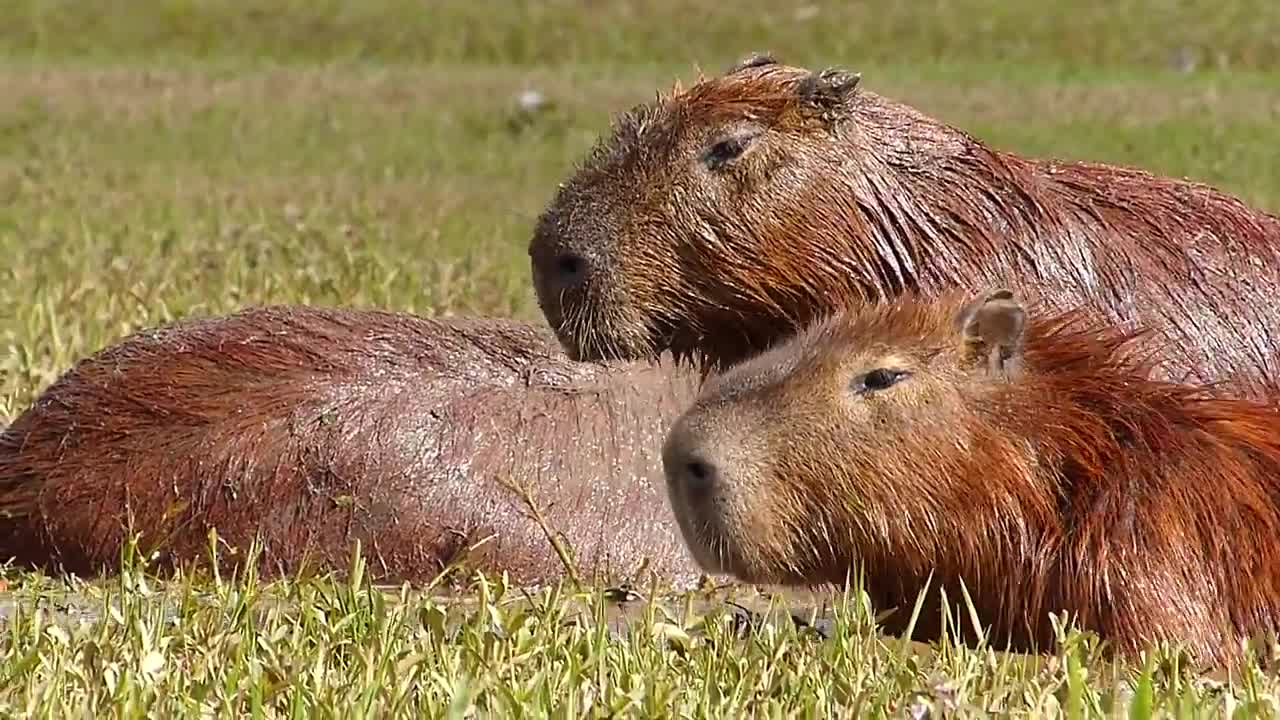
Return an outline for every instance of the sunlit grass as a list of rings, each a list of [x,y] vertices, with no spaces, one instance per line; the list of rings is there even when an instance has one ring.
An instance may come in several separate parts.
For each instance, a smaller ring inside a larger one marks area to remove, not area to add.
[[[1026,716],[1249,716],[1276,712],[1276,680],[1255,672],[1225,680],[1198,677],[1178,667],[1174,654],[1154,652],[1142,666],[1127,668],[1106,661],[1094,637],[1064,628],[1057,653],[1017,656],[945,643],[930,648],[873,633],[871,612],[857,591],[835,593],[821,614],[788,613],[773,605],[753,614],[703,597],[632,593],[624,604],[599,592],[561,585],[526,590],[481,577],[466,597],[438,595],[420,589],[371,587],[356,553],[344,575],[261,581],[252,573],[155,579],[127,547],[120,576],[93,584],[28,575],[9,578],[8,634],[0,644],[0,714],[16,717],[506,717],[682,717],[981,716],[992,713]]]
[[[129,3],[16,0],[5,5],[0,39],[0,422],[8,421],[75,361],[141,326],[271,302],[378,306],[429,314],[500,314],[540,322],[528,282],[525,246],[533,219],[614,112],[756,49],[771,49],[793,62],[858,68],[870,89],[907,101],[1000,146],[1028,153],[1119,162],[1212,182],[1274,212],[1280,208],[1280,5],[1269,2],[1094,2],[1056,5],[948,0],[906,4],[814,3],[596,2],[193,0]],[[459,598],[416,588],[369,588],[356,563],[343,578],[150,577],[128,556],[122,576],[89,583],[13,571],[4,574],[0,717],[458,717],[471,716],[785,717],[965,715],[1230,717],[1276,714],[1274,677],[1204,678],[1177,668],[1170,654],[1130,667],[1105,662],[1089,638],[1069,631],[1056,654],[1026,658],[945,642],[930,649],[875,634],[859,594],[836,594],[819,630],[781,618],[743,636],[735,627],[741,612],[715,599],[648,593],[619,606],[596,588],[508,588],[498,578]],[[543,93],[547,107],[527,115],[516,102],[525,89]]]

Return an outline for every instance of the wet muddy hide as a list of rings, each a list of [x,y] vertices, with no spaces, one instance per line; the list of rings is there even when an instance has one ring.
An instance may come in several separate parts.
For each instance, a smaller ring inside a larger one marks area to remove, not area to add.
[[[647,583],[644,564],[664,583],[692,584],[701,576],[678,536],[661,481],[660,450],[665,427],[692,398],[698,375],[663,364],[586,364],[567,360],[548,330],[510,320],[470,318],[428,319],[402,313],[270,305],[141,331],[79,362],[39,396],[0,436],[0,558],[85,576],[114,571],[129,528],[141,533],[139,550],[156,554],[159,569],[206,558],[211,528],[226,545],[245,552],[256,537],[263,544],[258,569],[265,576],[347,568],[354,540],[360,541],[371,580],[428,582],[453,560],[528,585],[563,577],[563,565],[518,488],[573,551],[581,580],[600,583]]]

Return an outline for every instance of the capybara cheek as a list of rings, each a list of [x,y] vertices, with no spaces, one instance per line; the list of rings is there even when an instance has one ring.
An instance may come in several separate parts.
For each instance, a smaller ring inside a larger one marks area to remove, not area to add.
[[[610,293],[610,299],[601,301],[593,297],[564,296],[549,309],[544,307],[543,312],[561,346],[569,357],[576,361],[602,361],[646,359],[657,353],[656,341],[649,325],[627,300],[612,299],[618,293]]]
[[[785,501],[769,494],[765,488],[757,486],[741,494],[717,497],[715,512],[707,515],[709,528],[714,530],[719,558],[730,572],[747,582],[773,582],[785,578],[790,561],[795,555],[796,539],[793,535],[793,527],[778,510],[786,507]]]
[[[733,573],[735,564],[731,559],[731,547],[734,543],[733,529],[738,525],[726,510],[725,505],[720,498],[700,488],[668,484],[672,510],[684,542],[691,555],[706,572],[716,574]]]
[[[729,545],[725,532],[725,525],[714,508],[701,505],[684,504],[677,515],[678,521],[685,543],[693,557],[705,571],[716,574],[733,573],[733,564],[729,559],[727,550]]]
[[[671,505],[686,545],[695,559],[707,572],[739,575],[756,572],[761,565],[759,558],[759,533],[773,533],[770,520],[761,516],[754,497],[741,481],[725,471],[717,464],[694,453],[674,457],[669,454],[666,465]]]

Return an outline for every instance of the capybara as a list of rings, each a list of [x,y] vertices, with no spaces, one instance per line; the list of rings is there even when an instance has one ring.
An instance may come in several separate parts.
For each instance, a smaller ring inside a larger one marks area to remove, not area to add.
[[[646,358],[669,348],[710,368],[723,368],[772,344],[830,310],[916,291],[931,295],[945,289],[1005,285],[1060,308],[1093,307],[1109,320],[1161,331],[1172,343],[1161,373],[1174,380],[1223,381],[1248,394],[1278,375],[1274,351],[1280,341],[1280,219],[1203,184],[1105,164],[1033,159],[998,150],[909,106],[862,89],[858,75],[838,69],[814,71],[755,56],[724,73],[624,113],[556,193],[534,227],[528,253],[540,307],[572,358]]]
[[[1280,612],[1280,410],[1274,402],[1237,399],[1211,388],[1163,381],[1152,374],[1162,346],[1153,332],[1101,322],[1086,312],[1038,309],[1004,288],[975,296],[952,290],[928,297],[910,291],[885,302],[834,313],[706,382],[691,408],[673,423],[662,452],[669,496],[683,536],[703,568],[749,581],[825,585],[860,576],[876,608],[899,608],[886,624],[899,633],[932,572],[931,590],[916,632],[926,641],[940,633],[938,586],[959,605],[962,581],[993,643],[1021,651],[1047,650],[1055,643],[1049,612],[1067,613],[1125,655],[1161,640],[1180,642],[1198,661],[1227,663],[1254,633],[1274,643]]]
[[[88,576],[117,569],[127,527],[142,533],[140,549],[161,551],[157,569],[206,558],[209,528],[243,555],[255,537],[262,538],[261,572],[268,576],[305,569],[345,571],[354,541],[360,539],[373,580],[426,582],[477,542],[464,567],[509,574],[518,583],[542,583],[562,577],[563,564],[511,482],[526,489],[552,532],[561,534],[579,565],[580,580],[604,583],[643,582],[652,576],[637,573],[645,562],[661,581],[685,587],[702,577],[671,519],[661,475],[660,448],[667,426],[692,399],[698,375],[662,364],[600,365],[570,362],[546,329],[509,320],[476,318],[433,319],[373,310],[268,306],[141,331],[79,362],[43,392],[0,438],[0,558]]]

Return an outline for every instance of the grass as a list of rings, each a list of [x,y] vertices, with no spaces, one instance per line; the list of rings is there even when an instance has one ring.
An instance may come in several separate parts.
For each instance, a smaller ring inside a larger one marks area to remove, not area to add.
[[[537,321],[523,250],[533,218],[613,113],[702,68],[713,72],[752,49],[771,49],[795,63],[854,66],[871,89],[906,100],[997,145],[1031,153],[1121,162],[1211,182],[1273,211],[1280,209],[1280,5],[1265,0],[1108,2],[1044,5],[998,0],[934,0],[919,3],[611,2],[154,0],[120,5],[91,0],[8,0],[0,5],[0,349],[0,422],[13,418],[72,362],[135,329],[176,318],[271,302],[380,306],[429,314],[506,314]],[[93,585],[12,572],[4,577],[12,607],[0,662],[0,716],[447,716],[480,715],[820,716],[840,710],[921,717],[925,704],[1027,715],[1217,715],[1277,711],[1274,678],[1238,677],[1222,684],[1159,666],[1116,668],[1098,661],[1082,636],[1042,663],[943,644],[924,654],[872,634],[860,603],[837,604],[831,639],[817,641],[785,622],[737,640],[717,616],[686,615],[681,599],[631,603],[632,629],[616,638],[601,623],[563,624],[575,612],[597,620],[605,605],[599,592],[493,587],[465,602],[323,578],[264,584],[253,578],[151,580],[131,569],[115,579]],[[526,88],[544,93],[551,109],[522,117],[515,99]],[[68,597],[100,606],[81,622],[59,609]]]
[[[555,717],[674,717],[983,716],[994,713],[1023,716],[1248,717],[1276,712],[1276,681],[1256,671],[1233,679],[1199,677],[1179,667],[1173,653],[1154,653],[1142,666],[1126,667],[1105,661],[1093,638],[1064,628],[1058,653],[1044,656],[1013,655],[943,643],[930,647],[875,635],[870,610],[852,594],[838,595],[826,616],[781,613],[775,605],[753,616],[690,594],[675,600],[637,593],[621,609],[599,592],[556,587],[528,590],[479,579],[473,596],[444,598],[412,588],[376,588],[366,582],[358,553],[343,580],[319,578],[262,582],[254,577],[181,577],[158,584],[126,547],[121,574],[110,582],[91,585],[27,576],[20,580],[8,613],[8,636],[0,645],[0,712],[6,717]]]

